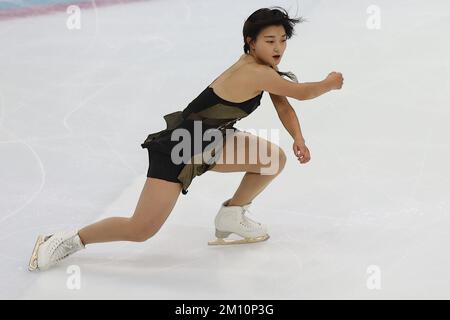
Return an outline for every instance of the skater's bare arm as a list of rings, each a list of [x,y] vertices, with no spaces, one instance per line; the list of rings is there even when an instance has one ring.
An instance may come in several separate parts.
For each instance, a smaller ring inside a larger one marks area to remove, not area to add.
[[[257,90],[264,90],[279,96],[291,97],[298,100],[306,100],[315,98],[325,93],[334,89],[339,89],[342,87],[343,79],[341,73],[333,72],[328,75],[326,79],[318,82],[314,82],[296,83],[282,78],[275,70],[268,66],[258,66],[254,68],[255,76],[254,78]]]
[[[279,118],[286,129],[290,134],[294,140],[302,141],[304,142],[305,140],[302,135],[302,133],[299,121],[295,111],[288,100],[285,96],[281,96],[270,93],[270,96]]]

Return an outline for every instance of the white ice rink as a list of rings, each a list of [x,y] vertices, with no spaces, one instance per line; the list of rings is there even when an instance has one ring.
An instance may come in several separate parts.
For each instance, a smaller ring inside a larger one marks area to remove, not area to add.
[[[450,4],[449,0],[422,1],[349,1],[259,1],[163,0],[147,1],[82,10],[80,30],[66,28],[67,12],[0,21],[0,297],[6,299],[341,299],[450,298],[450,141],[450,108],[449,56]],[[233,194],[244,174],[209,172],[194,179],[186,196],[181,194],[170,217],[157,235],[144,243],[116,242],[91,245],[46,272],[28,272],[28,260],[37,235],[65,229],[79,228],[108,216],[131,216],[146,178],[148,162],[147,151],[140,146],[149,133],[165,129],[164,114],[184,109],[199,93],[243,53],[242,26],[246,18],[257,8],[281,5],[292,15],[305,17],[308,21],[297,25],[278,69],[296,73],[300,82],[321,81],[332,71],[341,71],[345,79],[344,88],[304,102],[288,98],[296,110],[312,161],[301,166],[292,152],[292,140],[279,119],[266,91],[257,110],[235,126],[242,129],[280,129],[280,144],[289,156],[285,170],[254,200],[250,215],[269,226],[270,239],[264,243],[221,247],[206,245],[214,236],[213,220],[222,201]],[[72,265],[80,271],[80,289],[70,286]],[[373,29],[373,14],[379,9],[379,29]]]

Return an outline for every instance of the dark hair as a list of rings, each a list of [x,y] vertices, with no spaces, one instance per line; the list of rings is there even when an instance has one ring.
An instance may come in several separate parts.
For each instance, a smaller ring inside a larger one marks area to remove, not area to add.
[[[289,39],[295,34],[294,29],[294,24],[307,20],[301,17],[297,18],[290,18],[285,9],[277,6],[273,6],[269,8],[262,8],[257,10],[250,15],[245,22],[243,28],[243,32],[244,44],[243,48],[245,53],[250,52],[250,47],[246,40],[248,36],[252,39],[256,39],[260,32],[266,27],[274,25],[282,25],[285,30],[287,39]],[[282,76],[286,76],[297,83],[298,81],[297,77],[291,72],[286,72],[276,71]]]

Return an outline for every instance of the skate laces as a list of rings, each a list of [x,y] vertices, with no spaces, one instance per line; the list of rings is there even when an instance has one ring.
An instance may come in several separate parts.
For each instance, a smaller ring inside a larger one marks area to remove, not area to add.
[[[62,238],[60,238],[54,239],[53,243],[50,244],[53,252],[51,256],[51,260],[55,261],[53,262],[58,262],[65,258],[79,249],[79,245],[76,242],[76,238],[75,236],[66,240],[64,242]]]
[[[242,217],[243,215],[244,220],[246,220],[248,222],[255,224],[260,225],[260,223],[254,220],[249,217],[248,218],[248,213],[251,213],[249,209],[247,208],[243,208]]]

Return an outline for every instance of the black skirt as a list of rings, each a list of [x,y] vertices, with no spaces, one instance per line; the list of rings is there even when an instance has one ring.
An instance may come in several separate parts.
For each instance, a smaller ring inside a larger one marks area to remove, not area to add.
[[[173,163],[171,159],[170,155],[160,152],[153,150],[148,149],[149,165],[147,173],[147,177],[157,178],[173,182],[181,183],[177,178],[183,168],[185,164],[184,163],[178,164]]]

